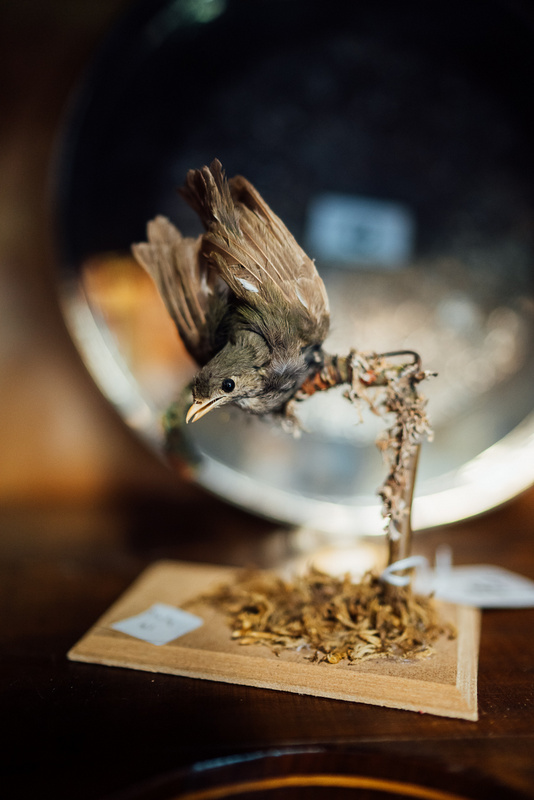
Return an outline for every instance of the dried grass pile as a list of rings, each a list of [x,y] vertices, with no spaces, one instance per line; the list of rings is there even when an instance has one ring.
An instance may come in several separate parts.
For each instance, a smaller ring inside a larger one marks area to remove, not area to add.
[[[267,645],[278,654],[286,649],[298,650],[311,660],[336,664],[343,660],[354,662],[380,657],[411,659],[425,658],[433,653],[433,645],[440,636],[455,637],[453,626],[441,623],[432,598],[416,595],[410,587],[390,587],[372,573],[367,573],[360,582],[354,583],[349,576],[334,577],[313,569],[289,582],[270,572],[246,572],[238,576],[234,583],[222,586],[201,599],[227,614],[233,637],[243,645],[260,644]]]

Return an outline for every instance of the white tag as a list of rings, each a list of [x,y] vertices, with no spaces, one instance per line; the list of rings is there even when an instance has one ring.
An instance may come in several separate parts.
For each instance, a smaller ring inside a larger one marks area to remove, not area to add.
[[[204,622],[201,618],[174,606],[161,603],[155,603],[147,610],[137,615],[112,624],[111,628],[158,646],[163,645],[201,626]]]
[[[429,566],[426,557],[414,555],[395,562],[386,567],[380,575],[380,578],[391,585],[398,586],[407,586],[411,580],[411,575],[400,575],[396,573],[406,570]]]
[[[499,608],[524,608],[534,606],[534,582],[524,577],[497,566],[489,565],[470,565],[453,567],[445,549],[441,549],[436,555],[436,569],[421,570],[416,576],[414,583],[415,590],[426,594],[433,592],[437,598],[460,605],[474,606],[482,609]]]
[[[394,269],[402,266],[410,260],[414,245],[414,217],[405,206],[399,203],[356,196],[329,193],[317,196],[312,202],[309,209],[305,237],[306,248],[314,257],[332,260],[348,266],[360,264],[370,267],[386,269]]]

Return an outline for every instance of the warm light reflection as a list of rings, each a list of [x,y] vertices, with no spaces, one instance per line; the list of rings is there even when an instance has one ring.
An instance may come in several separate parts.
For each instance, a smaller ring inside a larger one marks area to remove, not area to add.
[[[157,407],[163,410],[194,372],[194,366],[177,334],[176,329],[152,281],[131,257],[110,255],[87,260],[83,266],[82,283],[90,306],[94,313],[101,317],[114,340],[121,357],[145,396],[149,397]]]

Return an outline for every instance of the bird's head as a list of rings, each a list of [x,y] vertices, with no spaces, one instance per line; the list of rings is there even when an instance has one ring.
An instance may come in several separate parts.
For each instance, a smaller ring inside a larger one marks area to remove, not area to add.
[[[246,408],[248,403],[253,403],[255,398],[259,397],[264,389],[263,367],[269,357],[269,351],[263,339],[256,334],[251,333],[240,337],[238,342],[230,342],[205,365],[196,375],[192,384],[193,402],[186,416],[186,422],[194,422],[213,409],[231,403],[239,405]]]
[[[292,358],[286,353],[280,358],[273,354],[261,336],[250,332],[244,336],[240,336],[237,342],[229,343],[205,366],[197,374],[192,383],[193,402],[187,413],[186,422],[195,422],[213,409],[231,403],[253,414],[266,414],[280,409],[294,393],[304,378],[307,370],[305,361],[297,355]]]

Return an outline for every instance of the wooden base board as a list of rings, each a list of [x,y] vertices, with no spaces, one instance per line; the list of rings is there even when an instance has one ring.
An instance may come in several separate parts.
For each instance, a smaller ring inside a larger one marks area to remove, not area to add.
[[[203,617],[204,625],[164,645],[156,646],[111,629],[112,624],[145,611],[154,603],[164,603],[178,607],[222,583],[232,581],[236,570],[226,567],[165,561],[150,566],[69,652],[67,657],[72,660],[266,688],[472,720],[477,720],[477,683],[480,613],[477,609],[440,604],[442,617],[454,623],[458,631],[457,639],[449,641],[444,638],[438,642],[434,655],[419,661],[408,661],[380,658],[353,664],[311,663],[304,655],[291,651],[275,655],[268,647],[259,645],[241,645],[232,639],[223,614],[205,606],[188,607],[189,611]]]

